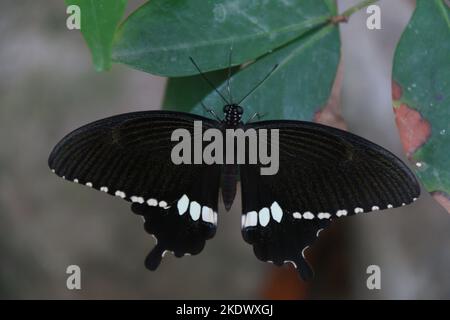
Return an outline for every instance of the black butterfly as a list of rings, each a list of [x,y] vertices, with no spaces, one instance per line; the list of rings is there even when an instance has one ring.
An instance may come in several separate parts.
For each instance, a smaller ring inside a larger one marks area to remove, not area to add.
[[[312,276],[312,271],[305,259],[305,250],[314,242],[320,231],[329,225],[331,220],[360,213],[397,207],[412,203],[420,195],[420,188],[414,176],[405,164],[390,152],[371,142],[348,132],[311,122],[281,120],[242,123],[243,109],[237,104],[227,104],[224,108],[224,120],[219,121],[188,113],[163,111],[149,111],[121,114],[88,124],[70,133],[57,144],[49,158],[49,166],[58,176],[96,189],[131,202],[132,211],[144,217],[144,229],[157,238],[157,243],[145,260],[146,267],[155,271],[167,251],[178,257],[197,254],[202,251],[206,241],[214,236],[216,231],[219,191],[221,187],[226,210],[230,208],[235,196],[237,180],[240,176],[242,191],[242,233],[245,241],[252,245],[256,255],[260,260],[282,265],[289,261],[298,269],[302,278],[307,279]],[[171,141],[171,134],[176,129],[184,128],[193,134],[194,121],[202,120],[203,128],[279,129],[279,172],[275,175],[260,175],[261,165],[172,164],[171,151],[177,142]]]

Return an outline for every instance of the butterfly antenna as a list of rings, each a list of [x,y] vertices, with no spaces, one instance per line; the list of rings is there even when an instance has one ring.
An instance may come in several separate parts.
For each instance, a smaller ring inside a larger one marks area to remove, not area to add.
[[[231,75],[232,57],[232,52],[233,48],[231,45],[229,55],[228,77],[227,80],[227,89],[229,96],[230,101],[232,102],[233,100],[231,92]]]
[[[278,66],[278,64],[276,64],[272,69],[257,85],[246,95],[236,104],[239,105],[248,97],[263,83],[267,80],[276,69]]]
[[[228,100],[222,95],[214,85],[206,76],[201,70],[192,57],[189,57],[189,58],[202,77],[215,91],[223,100],[226,104],[230,104]]]
[[[252,123],[250,122],[256,118],[258,118],[259,122],[262,118],[262,117],[266,115],[266,113],[262,114],[258,113],[260,112],[255,112],[252,116],[247,122],[248,123]]]
[[[222,121],[222,119],[220,119],[214,111],[214,110],[207,108],[205,104],[204,105],[203,101],[200,101],[201,105],[203,106],[204,110],[214,116],[218,121]]]

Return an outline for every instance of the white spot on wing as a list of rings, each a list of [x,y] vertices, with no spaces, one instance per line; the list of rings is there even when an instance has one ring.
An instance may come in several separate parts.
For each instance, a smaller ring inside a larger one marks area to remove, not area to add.
[[[338,210],[336,214],[338,216],[336,217],[346,216],[348,214],[347,210]]]
[[[273,202],[273,203],[270,208],[272,216],[273,219],[279,223],[280,223],[281,220],[283,215],[283,212],[281,208],[277,202]]]
[[[258,222],[258,213],[255,211],[250,211],[252,212],[248,212],[247,215],[245,222],[245,227],[247,227],[256,226]]]
[[[328,219],[332,216],[328,213],[324,212],[320,212],[319,214],[318,212],[318,218],[321,219]]]
[[[365,211],[361,208],[358,207],[354,209],[354,212],[357,213],[362,213]]]
[[[158,205],[158,201],[156,199],[150,198],[152,199],[147,200],[147,205],[152,206],[156,206]]]
[[[380,208],[377,206],[373,206],[372,209],[372,211],[378,211]]]
[[[391,209],[389,208],[393,208],[393,205],[392,204],[388,204],[387,207],[387,208]]]
[[[190,204],[190,215],[193,220],[196,221],[200,218],[201,211],[201,207],[199,203],[195,201],[192,201]]]
[[[93,187],[93,184],[91,182],[87,182],[86,185],[88,187]]]
[[[214,213],[212,209],[206,206],[203,206],[202,209],[202,220],[209,223],[214,223]]]
[[[132,202],[139,203],[141,204],[144,203],[144,199],[141,197],[135,196],[133,196],[130,198]]]
[[[306,219],[310,220],[314,219],[314,215],[310,212],[308,211],[303,214],[303,218]]]
[[[126,197],[126,194],[123,192],[119,190],[118,189],[115,193],[115,196],[121,197],[122,199]]]
[[[183,195],[178,201],[177,206],[179,214],[179,215],[183,215],[187,210],[189,206],[189,198],[186,196],[188,195]]]
[[[298,212],[294,212],[293,214],[293,218],[296,219],[301,219],[302,217],[302,215]]]
[[[270,213],[269,209],[265,207],[266,208],[262,208],[259,212],[259,221],[260,225],[264,227],[267,226],[270,220]]]
[[[105,186],[104,186],[100,188],[100,191],[104,192],[108,192],[108,188]]]
[[[166,209],[167,209],[167,207],[168,205],[166,201],[160,201],[159,203],[159,207]]]
[[[78,179],[74,179],[73,182],[75,183],[79,183],[79,180]]]

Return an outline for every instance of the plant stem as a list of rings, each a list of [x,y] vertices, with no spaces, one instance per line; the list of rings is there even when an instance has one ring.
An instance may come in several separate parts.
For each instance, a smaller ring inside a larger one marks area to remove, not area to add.
[[[348,19],[352,14],[374,3],[378,1],[379,0],[366,0],[359,3],[343,12],[340,16],[344,17]]]
[[[348,9],[341,14],[336,16],[331,17],[329,20],[332,23],[336,25],[336,24],[344,22],[348,22],[350,16],[354,13],[362,9],[363,8],[368,6],[378,1],[379,0],[366,0]]]

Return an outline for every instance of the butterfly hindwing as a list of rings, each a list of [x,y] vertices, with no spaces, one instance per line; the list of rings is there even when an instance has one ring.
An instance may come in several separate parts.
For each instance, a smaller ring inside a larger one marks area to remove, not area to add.
[[[279,129],[279,141],[269,140],[269,148],[275,146],[279,147],[279,171],[274,175],[261,175],[258,165],[240,165],[240,171],[242,188],[243,222],[242,230],[245,241],[253,245],[256,256],[263,261],[270,261],[279,265],[289,261],[295,264],[303,278],[308,278],[312,273],[304,258],[304,250],[314,242],[320,230],[324,228],[334,219],[359,213],[398,207],[412,202],[420,195],[420,188],[414,176],[407,166],[388,151],[360,137],[344,131],[313,123],[296,121],[265,121],[247,125],[247,128]]]
[[[158,266],[162,255],[167,251],[172,251],[178,257],[188,254],[198,254],[203,248],[206,240],[214,236],[217,222],[217,207],[220,176],[220,169],[219,165],[183,164],[175,165],[171,160],[171,152],[177,141],[171,141],[172,132],[176,129],[185,129],[193,136],[194,120],[201,120],[205,128],[217,127],[217,122],[187,113],[156,111],[147,111],[124,114],[100,120],[82,127],[69,134],[56,145],[49,158],[49,166],[58,175],[67,180],[82,184],[121,198],[132,203],[132,211],[143,216],[145,230],[157,238],[157,244],[146,260],[146,266],[153,270]]]
[[[144,220],[144,227],[147,232],[155,237],[157,242],[156,245],[147,257],[145,264],[148,269],[155,270],[166,252],[171,252],[177,257],[181,257],[185,255],[194,255],[200,253],[205,245],[205,241],[212,238],[215,234],[217,225],[218,194],[220,177],[220,171],[217,166],[183,165],[179,167],[184,167],[185,179],[190,182],[182,187],[184,191],[183,195],[174,201],[170,202],[166,207],[135,203],[132,204],[132,211],[142,216]],[[197,166],[196,170],[193,170],[192,166]]]
[[[145,230],[156,238],[156,245],[147,257],[145,264],[148,269],[155,270],[159,265],[163,256],[167,252],[171,252],[177,257],[181,257],[185,255],[194,255],[200,253],[203,249],[206,240],[210,239],[215,235],[217,224],[217,193],[208,195],[204,189],[205,193],[199,197],[190,198],[185,194],[173,205],[163,208],[157,206],[153,207],[144,204],[132,203],[132,210],[143,217]],[[210,204],[201,206],[200,202]],[[215,175],[209,175],[210,179]],[[198,190],[201,190],[201,186],[198,186]],[[192,199],[204,199],[196,201]]]

